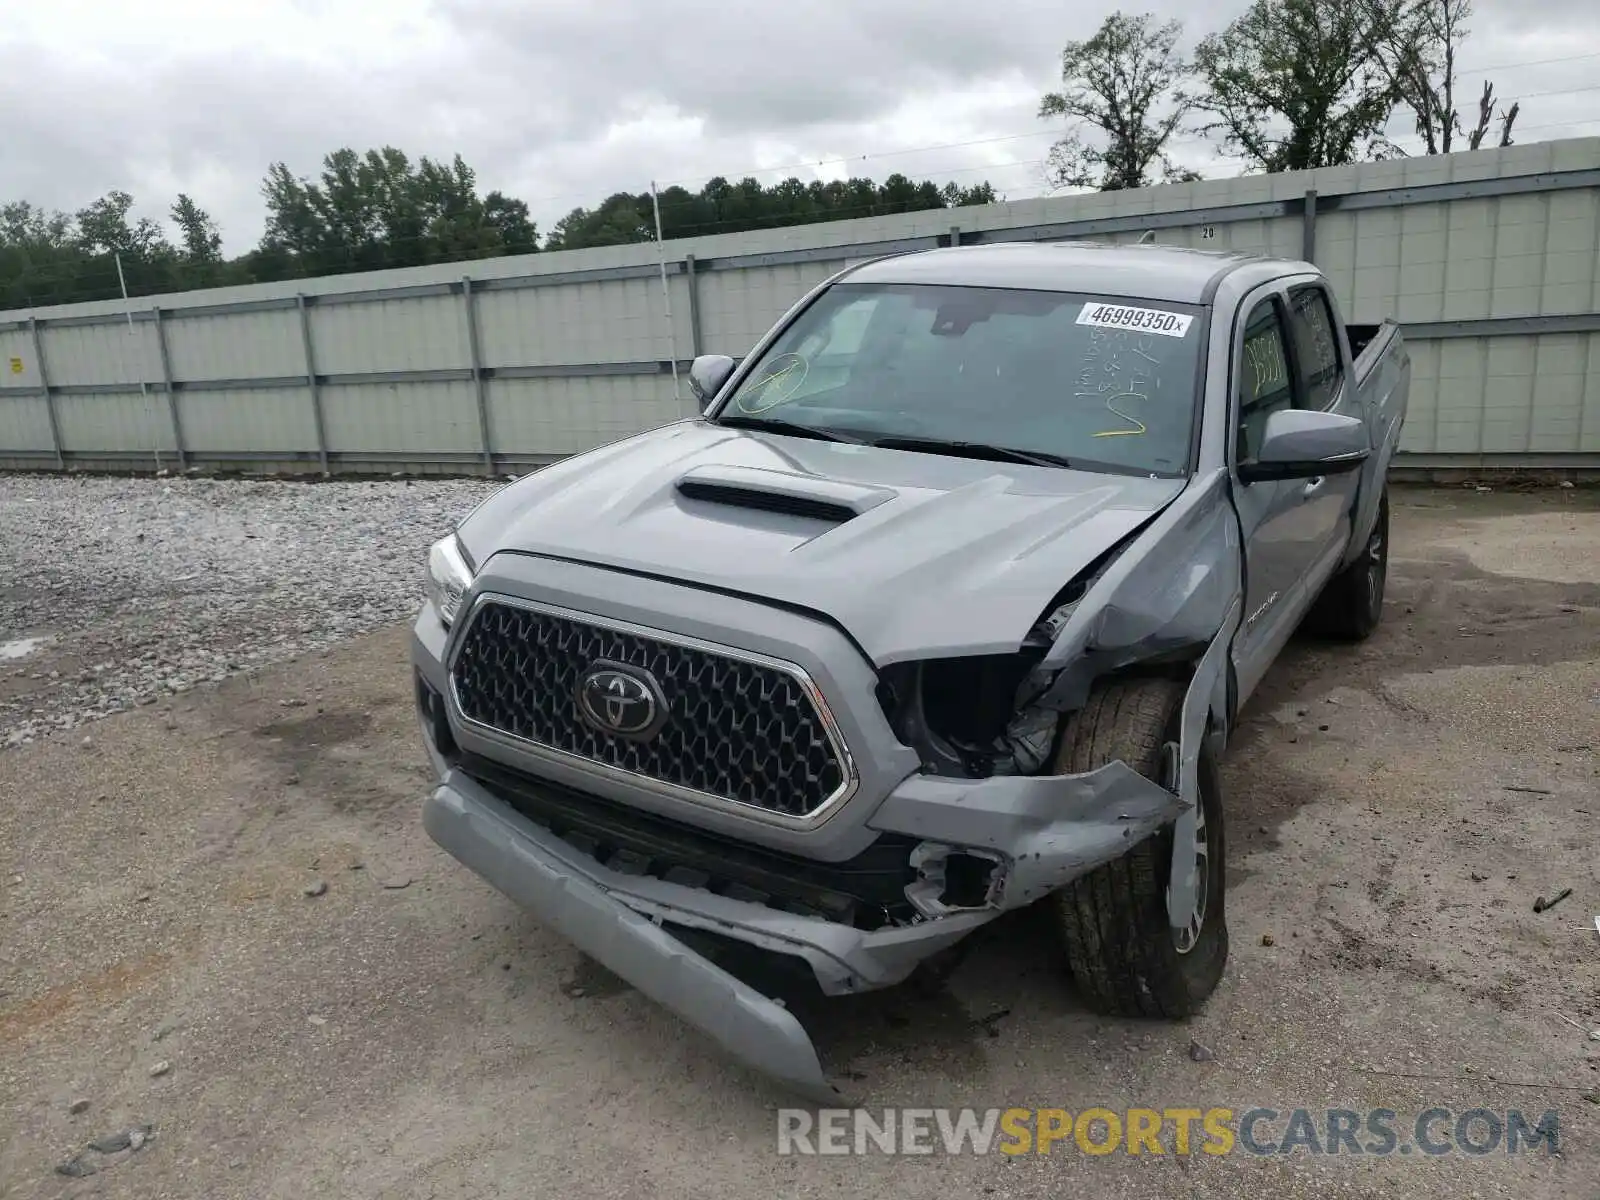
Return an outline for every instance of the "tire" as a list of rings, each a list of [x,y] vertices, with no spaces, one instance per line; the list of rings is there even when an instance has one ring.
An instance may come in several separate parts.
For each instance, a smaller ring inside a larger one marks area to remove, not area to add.
[[[1225,917],[1225,848],[1219,776],[1210,750],[1203,750],[1199,762],[1199,781],[1207,849],[1203,911],[1198,934],[1189,950],[1181,950],[1169,921],[1166,894],[1171,867],[1174,827],[1169,825],[1115,859],[1073,882],[1050,898],[1068,964],[1083,1000],[1094,1010],[1105,1015],[1178,1019],[1194,1014],[1220,983],[1229,950]],[[1176,740],[1185,685],[1168,679],[1114,682],[1092,693],[1086,705],[1065,722],[1053,767],[1056,773],[1085,773],[1118,758],[1148,778],[1161,780],[1164,744]]]
[[[1345,641],[1360,641],[1370,636],[1381,620],[1383,599],[1386,582],[1389,535],[1389,501],[1386,489],[1380,499],[1378,514],[1366,547],[1359,558],[1328,582],[1307,618],[1306,625],[1310,632]]]

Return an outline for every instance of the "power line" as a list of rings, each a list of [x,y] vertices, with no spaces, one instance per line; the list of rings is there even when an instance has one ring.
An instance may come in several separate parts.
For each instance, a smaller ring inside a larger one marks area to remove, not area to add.
[[[770,174],[776,172],[797,170],[953,149],[961,149],[1033,137],[1058,136],[1058,129],[1037,129],[961,141],[932,144],[859,154],[837,155],[769,167],[753,166],[734,172],[719,172],[704,178]],[[1600,51],[1556,58],[1526,61],[1457,71],[1456,77],[1586,60],[1600,57]],[[1600,90],[1600,85],[1586,85],[1573,88],[1521,94],[1515,98],[1536,98]],[[700,177],[685,177],[662,182],[664,186],[694,182]]]
[[[1058,126],[957,141],[899,148],[857,155],[835,156],[778,166],[749,168],[740,172],[718,172],[722,177],[772,174],[954,150],[958,150],[1035,138],[1059,138],[1062,129]],[[915,172],[924,179],[982,172],[1001,172],[1012,168],[1044,166],[1044,159],[1027,158],[936,169],[920,168]],[[1458,71],[1456,77],[1590,60],[1600,57],[1599,51],[1538,60],[1530,60]],[[79,260],[70,265],[51,263],[51,269],[29,275],[34,283],[73,276],[86,285],[85,268],[91,278],[101,267]],[[1600,91],[1600,83],[1507,96],[1518,101]],[[1516,133],[1559,128],[1569,129],[1600,123],[1600,119],[1582,119],[1517,126]],[[584,198],[593,202],[594,192],[575,190],[522,201],[531,208],[570,198]],[[1181,135],[1168,140],[1171,145],[1210,145],[1221,150],[1216,140],[1202,135]],[[400,247],[409,243],[430,240],[429,234],[383,242],[386,247]],[[668,185],[699,182],[717,176],[707,175],[667,181]],[[357,255],[369,247],[349,247],[347,253],[353,267]],[[1394,135],[1398,141],[1418,136],[1410,133]],[[715,225],[739,224],[735,219]],[[1218,154],[1221,161],[1238,160]],[[443,261],[473,261],[449,259]]]
[[[37,264],[26,274],[30,284],[39,287],[70,278],[82,288],[93,291],[99,277],[114,278],[112,265],[91,258],[62,263]],[[432,235],[424,234],[366,245],[344,247],[344,258],[351,268],[360,270],[385,269],[390,253],[416,243],[433,240]],[[963,174],[996,173],[1018,168],[1043,168],[1044,158],[1026,158],[919,170],[925,181],[943,180]],[[673,233],[679,237],[734,227],[751,228],[750,223],[734,217],[722,220],[675,227]],[[1600,117],[1544,123],[1515,127],[1517,133],[1600,124]],[[825,220],[882,214],[881,208],[874,204],[829,211]],[[1207,145],[1220,150],[1218,141],[1200,135],[1171,138],[1170,145]],[[901,154],[1014,139],[1015,135],[896,152]],[[754,228],[776,227],[792,220],[794,214],[776,214],[757,223]],[[501,256],[492,252],[461,259],[447,258],[438,261],[472,262]],[[1037,191],[1007,198],[1017,200],[1057,194],[1047,187]],[[380,262],[357,263],[358,257],[381,247]],[[687,202],[664,202],[663,211],[679,211]],[[1217,154],[1216,162],[1240,162],[1239,157]],[[1413,140],[1418,134],[1394,134],[1396,140]],[[319,251],[321,255],[338,254],[332,247]],[[1052,137],[1057,131],[1036,131]],[[1598,90],[1592,86],[1571,91]]]
[[[1569,129],[1582,126],[1600,124],[1600,118],[1584,118],[1568,121],[1546,122],[1528,125],[1519,123],[1514,126],[1513,133],[1519,134],[1549,129]],[[1211,145],[1220,151],[1221,145],[1218,140],[1200,135],[1170,138],[1167,145]],[[1412,138],[1421,138],[1420,134],[1408,132],[1389,135],[1390,140]],[[1269,136],[1279,136],[1287,134],[1288,129],[1269,131]]]
[[[962,149],[1038,137],[1058,137],[1061,129],[1049,127],[953,142],[937,143],[859,154],[829,156],[774,166],[752,166],[736,171],[724,171],[660,181],[662,187],[699,182],[717,177],[763,175],[958,149]],[[1545,66],[1600,58],[1598,51],[1547,59],[1523,61],[1457,71],[1457,77],[1530,67]],[[572,198],[592,198],[594,193],[587,190],[572,190],[561,193],[522,199],[530,208]],[[1600,85],[1584,85],[1578,87],[1519,94],[1507,98],[1519,100],[1600,91]],[[1194,144],[1210,140],[1203,137],[1179,137],[1170,140],[1174,144]],[[1521,126],[1525,130],[1586,122],[1553,122],[1543,126]],[[1000,163],[974,169],[998,169],[1012,164]],[[918,173],[927,175],[940,173],[923,168]]]
[[[1000,135],[959,142],[924,145],[861,155],[834,156],[771,167],[752,167],[736,172],[719,172],[706,178],[754,175],[812,168],[862,161],[953,149],[957,149],[1034,137],[1054,137],[1059,132],[1050,128],[1026,132]],[[698,177],[685,177],[664,182],[669,185],[695,182]]]
[[[1559,64],[1584,60],[1600,57],[1600,52],[1589,52],[1587,53],[1542,60],[1537,60],[1455,71],[1456,76],[1485,74],[1498,71]]]
[[[1578,87],[1537,92],[1524,92],[1508,93],[1508,98],[1517,101],[1546,97],[1600,91],[1600,84],[1593,84]]]

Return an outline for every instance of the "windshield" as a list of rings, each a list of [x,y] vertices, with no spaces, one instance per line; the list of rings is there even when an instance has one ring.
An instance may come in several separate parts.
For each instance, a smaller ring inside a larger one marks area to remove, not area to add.
[[[840,284],[823,293],[766,351],[714,419],[751,428],[768,422],[785,430],[938,451],[940,442],[1002,449],[1087,469],[1170,476],[1187,473],[1197,400],[1196,370],[1203,333],[1197,306],[1059,292],[951,286]]]

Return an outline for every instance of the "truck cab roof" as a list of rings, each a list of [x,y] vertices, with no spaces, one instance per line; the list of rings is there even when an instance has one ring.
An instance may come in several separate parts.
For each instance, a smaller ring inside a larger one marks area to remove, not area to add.
[[[1270,275],[1315,270],[1310,264],[1290,263],[1240,251],[1204,251],[1153,244],[1131,245],[1102,242],[1076,241],[1064,243],[1014,243],[933,249],[870,261],[844,276],[841,283],[945,285],[1059,291],[1197,304],[1209,303],[1221,278],[1250,264]]]

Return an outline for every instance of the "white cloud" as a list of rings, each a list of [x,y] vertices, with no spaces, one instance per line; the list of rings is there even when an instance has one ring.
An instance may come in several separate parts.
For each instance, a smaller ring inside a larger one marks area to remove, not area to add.
[[[952,0],[799,0],[734,9],[711,0],[651,4],[587,0],[255,0],[223,6],[210,0],[56,0],[11,11],[0,34],[0,106],[11,116],[5,133],[3,195],[72,211],[114,187],[134,193],[140,213],[160,218],[178,190],[189,192],[220,221],[230,254],[253,246],[262,228],[260,180],[273,160],[310,176],[330,149],[395,144],[414,156],[463,154],[486,188],[497,187],[527,200],[546,230],[572,206],[595,203],[614,191],[782,168],[805,177],[905,174],[970,183],[986,178],[1011,197],[1039,194],[1050,131],[1034,116],[1039,95],[1054,84],[1059,46],[1091,32],[1111,4],[1076,13],[1052,0],[1014,0],[997,13]],[[1477,70],[1600,51],[1600,29],[1590,0],[1483,0],[1462,61],[1469,93],[1482,82]],[[1501,96],[1524,96],[1520,141],[1600,132],[1600,92],[1594,59],[1494,71]],[[1154,0],[1153,9],[1186,18],[1191,38],[1220,25],[1242,8],[1242,0],[1224,0],[1202,15],[1174,0]],[[1208,146],[1192,138],[1174,148],[1185,161],[1221,173]]]

